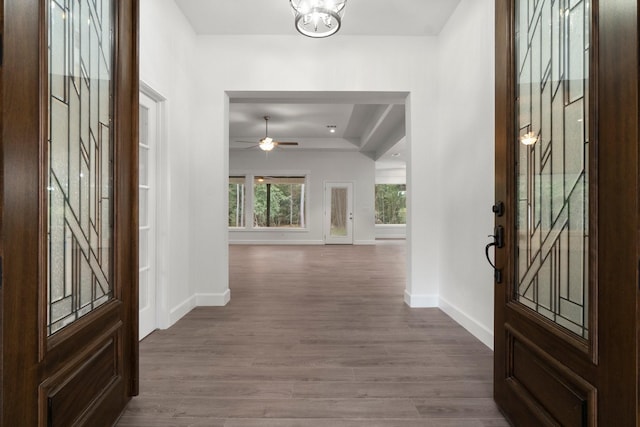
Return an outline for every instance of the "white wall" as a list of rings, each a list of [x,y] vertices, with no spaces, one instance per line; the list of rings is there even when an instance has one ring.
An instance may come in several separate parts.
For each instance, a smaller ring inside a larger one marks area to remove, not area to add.
[[[484,248],[493,229],[491,209],[493,202],[494,175],[494,0],[462,0],[438,39],[439,59],[438,85],[439,153],[441,196],[437,209],[443,215],[439,218],[440,284],[440,307],[489,346],[493,348],[493,313],[494,301],[493,274],[485,259]]]
[[[166,328],[175,322],[195,305],[193,298],[195,289],[190,279],[190,246],[191,242],[189,212],[191,198],[190,179],[191,119],[193,107],[192,99],[195,89],[189,65],[193,59],[195,44],[195,36],[189,24],[172,0],[141,0],[140,43],[140,80],[164,98],[165,123],[161,124],[165,139],[159,142],[164,145],[166,163],[160,166],[158,173],[165,180],[162,197],[167,205],[158,209],[160,233],[157,246],[165,249],[165,253],[159,253],[158,272],[160,286],[165,290],[158,295],[160,327]]]
[[[406,167],[401,167],[403,168],[397,167],[399,168],[387,168],[383,169],[379,168],[376,169],[375,184],[406,184]]]
[[[230,243],[248,243],[277,244],[281,243],[298,244],[323,244],[324,198],[324,181],[343,182],[353,182],[354,244],[373,244],[375,237],[374,224],[375,220],[374,201],[374,190],[375,164],[373,160],[358,152],[308,152],[279,149],[266,155],[262,150],[234,150],[230,152],[229,166],[231,175],[253,174],[258,175],[276,175],[283,172],[307,174],[306,199],[306,227],[305,231],[279,229],[267,230],[257,230],[248,228],[242,231],[229,231]]]
[[[409,222],[413,211],[419,219],[408,226],[413,237],[408,239],[408,268],[407,301],[413,305],[437,305],[438,280],[437,241],[429,236],[437,236],[438,225],[433,207],[439,196],[437,169],[438,159],[432,154],[436,145],[436,52],[435,37],[368,37],[339,36],[318,40],[297,36],[202,36],[197,39],[195,60],[191,65],[191,76],[198,88],[193,111],[193,137],[191,153],[191,187],[198,190],[198,197],[192,197],[190,203],[190,221],[193,232],[190,244],[191,261],[191,279],[201,294],[225,292],[228,285],[228,268],[227,189],[225,184],[228,173],[228,91],[390,91],[409,92],[407,111],[408,139],[412,155],[419,166],[407,170],[408,187],[416,186],[409,196]]]
[[[406,224],[375,224],[375,239],[406,239]]]

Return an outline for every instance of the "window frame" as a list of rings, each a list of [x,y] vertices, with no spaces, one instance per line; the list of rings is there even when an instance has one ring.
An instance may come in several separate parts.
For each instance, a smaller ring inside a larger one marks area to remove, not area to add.
[[[407,221],[407,183],[374,183],[374,207],[375,227],[406,227]],[[378,206],[377,187],[382,185],[387,186],[404,186],[404,190],[398,190],[404,192],[404,211],[405,209],[404,218],[404,223],[388,223],[384,222],[378,223]]]
[[[242,200],[243,202],[242,206],[241,225],[237,225],[233,226],[228,224],[228,228],[231,230],[238,230],[247,228],[247,178],[248,178],[246,174],[229,174],[228,180],[227,191],[227,201],[229,198],[229,193],[232,179],[243,179],[244,183],[242,184],[243,194]],[[227,207],[227,217],[229,220],[229,216],[231,207],[229,204]]]
[[[310,171],[306,170],[280,170],[276,171],[262,170],[254,170],[250,171],[244,170],[230,170],[227,177],[238,176],[243,176],[245,179],[245,198],[244,227],[228,227],[228,230],[234,232],[267,232],[290,233],[309,232],[309,211],[311,192],[311,182]],[[266,176],[277,178],[280,177],[297,177],[304,178],[304,199],[304,227],[263,227],[254,225],[254,199],[255,191],[254,187],[255,177]],[[230,208],[227,205],[227,217]]]

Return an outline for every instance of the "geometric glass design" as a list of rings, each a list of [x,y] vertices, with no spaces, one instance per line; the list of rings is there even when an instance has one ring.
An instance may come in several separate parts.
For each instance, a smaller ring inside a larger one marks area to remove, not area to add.
[[[114,0],[51,0],[48,9],[48,74],[49,80],[48,103],[49,120],[48,141],[48,205],[47,244],[48,272],[47,315],[48,335],[55,333],[113,297],[112,271],[113,211],[113,169],[112,94]]]
[[[588,286],[589,208],[589,131],[589,60],[591,9],[589,0],[516,0],[516,7],[516,118],[518,135],[516,155],[517,197],[517,251],[515,300],[583,338],[588,338],[589,300]]]

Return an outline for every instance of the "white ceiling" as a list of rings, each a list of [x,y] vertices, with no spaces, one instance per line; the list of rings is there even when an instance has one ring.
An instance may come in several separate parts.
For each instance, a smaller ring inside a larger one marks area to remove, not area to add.
[[[342,35],[385,35],[424,36],[437,35],[459,3],[459,0],[348,0],[341,30],[335,37]],[[274,35],[292,35],[297,34],[293,24],[294,19],[288,0],[174,0],[192,25],[197,34]]]
[[[257,141],[266,135],[263,116],[270,115],[269,135],[278,141],[299,141],[299,147],[277,147],[288,150],[357,150],[374,159],[378,168],[403,167],[407,159],[405,144],[404,94],[373,94],[363,93],[343,94],[314,93],[300,94],[262,93],[254,94],[238,93],[236,97],[231,96],[230,113],[230,150],[247,149],[248,144],[235,141]],[[342,28],[334,37],[349,36],[432,36],[439,33],[461,0],[348,0]],[[175,0],[197,34],[204,35],[294,35],[302,37],[295,30],[289,0]],[[330,134],[326,125],[336,125],[336,134]]]
[[[405,136],[405,109],[404,100],[407,94],[371,93],[331,93],[323,92],[303,96],[299,93],[261,93],[260,97],[241,95],[230,97],[229,131],[231,150],[258,149],[255,145],[265,136],[265,123],[264,116],[269,116],[268,136],[280,142],[298,142],[298,147],[282,146],[276,150],[339,150],[358,151],[375,160],[380,159]],[[336,126],[336,132],[332,134],[327,126]],[[400,158],[388,158],[397,162]]]

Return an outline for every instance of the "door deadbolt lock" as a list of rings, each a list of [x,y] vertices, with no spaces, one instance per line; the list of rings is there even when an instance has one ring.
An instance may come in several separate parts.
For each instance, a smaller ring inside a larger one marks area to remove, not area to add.
[[[492,206],[492,211],[497,217],[501,217],[503,216],[505,211],[505,207],[503,202],[500,201],[498,202]]]

